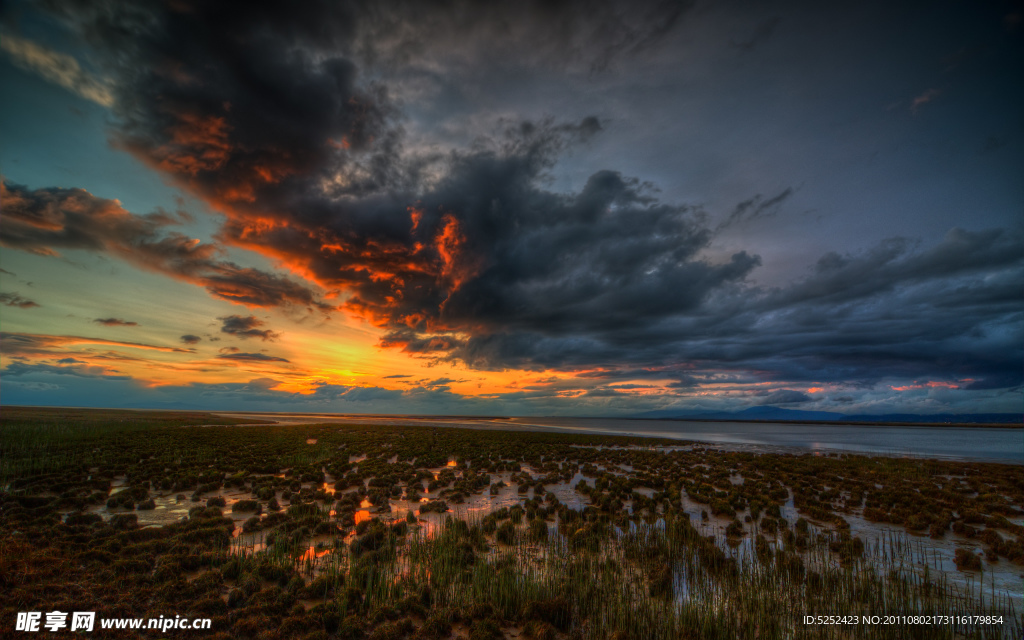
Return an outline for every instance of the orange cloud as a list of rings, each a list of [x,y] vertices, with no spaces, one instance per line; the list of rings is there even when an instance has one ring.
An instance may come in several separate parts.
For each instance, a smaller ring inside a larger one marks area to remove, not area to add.
[[[4,204],[4,224],[0,232],[0,241],[5,246],[43,254],[54,254],[53,247],[107,252],[148,270],[204,287],[211,295],[243,305],[260,307],[297,306],[328,311],[334,308],[321,302],[309,287],[275,274],[217,259],[223,253],[223,248],[165,229],[176,222],[164,214],[136,215],[124,209],[119,201],[97,197],[82,189],[31,189],[0,181],[0,198]]]
[[[172,353],[193,353],[194,350],[175,347],[170,347],[140,343],[111,340],[79,336],[66,336],[1,332],[0,338],[4,355],[18,355],[47,352],[54,347],[81,344],[91,344],[115,346]]]
[[[916,380],[914,384],[898,386],[891,386],[890,388],[896,391],[900,391],[917,390],[929,388],[940,388],[959,389],[960,387],[959,383],[956,383],[944,381],[927,381],[923,383],[918,383]]]
[[[475,275],[478,267],[477,262],[467,255],[465,248],[466,239],[460,229],[459,221],[452,214],[445,214],[442,219],[443,224],[442,228],[435,238],[435,243],[441,262],[438,276],[449,282],[448,295],[442,303],[441,308],[450,298],[451,294],[458,290],[464,283]]]
[[[176,113],[177,123],[169,128],[170,142],[153,150],[153,157],[159,168],[174,174],[184,173],[194,177],[202,171],[216,170],[224,166],[232,151],[228,136],[230,128],[223,117],[190,113]]]

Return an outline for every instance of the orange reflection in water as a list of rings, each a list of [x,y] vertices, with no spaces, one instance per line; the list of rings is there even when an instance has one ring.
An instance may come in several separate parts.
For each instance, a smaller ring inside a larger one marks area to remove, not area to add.
[[[313,547],[309,547],[300,559],[300,561],[309,561],[318,558],[322,557],[332,552],[332,549],[324,549],[318,550]]]

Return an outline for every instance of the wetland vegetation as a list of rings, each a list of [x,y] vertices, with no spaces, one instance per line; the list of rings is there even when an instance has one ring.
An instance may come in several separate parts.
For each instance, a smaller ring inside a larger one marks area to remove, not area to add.
[[[110,617],[193,616],[214,619],[208,637],[271,639],[529,638],[1021,638],[1021,576],[1024,569],[1024,468],[1017,465],[877,457],[739,452],[652,438],[380,425],[248,425],[206,414],[5,408],[0,427],[0,617],[11,622],[18,611],[89,611]],[[1000,625],[804,625],[804,615],[1001,615]]]

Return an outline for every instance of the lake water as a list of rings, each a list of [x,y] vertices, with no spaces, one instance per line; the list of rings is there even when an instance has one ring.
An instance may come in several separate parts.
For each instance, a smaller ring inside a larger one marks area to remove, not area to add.
[[[930,427],[879,425],[846,425],[732,422],[713,422],[598,418],[509,418],[483,419],[443,417],[317,414],[245,413],[235,415],[295,424],[328,423],[390,424],[493,429],[512,429],[657,437],[714,444],[730,448],[761,450],[836,452],[1024,464],[1024,429],[944,426]]]
[[[701,422],[658,420],[585,419],[542,419],[514,418],[512,422],[534,423],[587,432],[652,436],[719,444],[818,451],[894,455],[946,459],[1024,463],[1024,429],[965,427],[930,427],[875,425],[845,425],[731,422]]]

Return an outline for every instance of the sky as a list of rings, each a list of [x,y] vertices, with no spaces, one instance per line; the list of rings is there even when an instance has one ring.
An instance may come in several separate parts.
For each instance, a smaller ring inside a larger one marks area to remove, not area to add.
[[[363,413],[632,416],[773,407],[854,414],[1023,412],[1024,392],[1024,3],[1007,1],[818,3],[797,1],[589,2],[263,2],[3,0],[0,8],[0,297],[0,401],[4,404]]]

